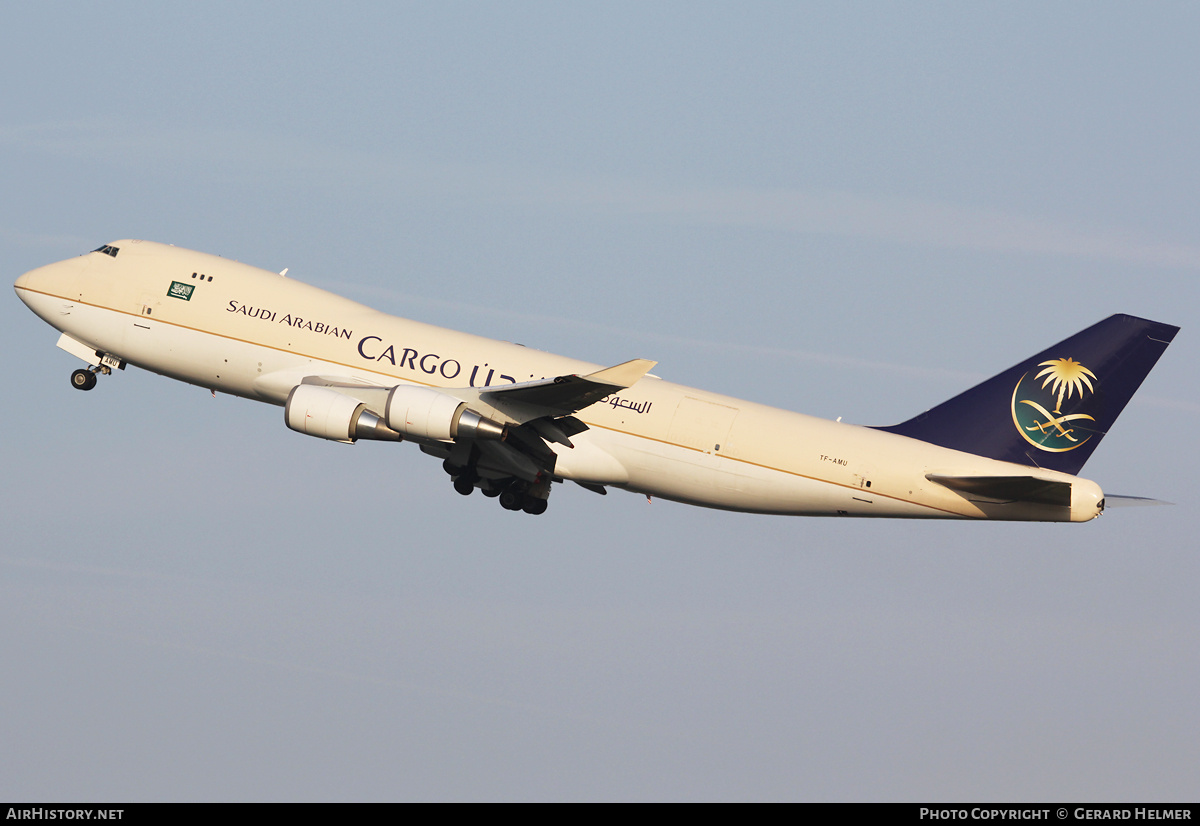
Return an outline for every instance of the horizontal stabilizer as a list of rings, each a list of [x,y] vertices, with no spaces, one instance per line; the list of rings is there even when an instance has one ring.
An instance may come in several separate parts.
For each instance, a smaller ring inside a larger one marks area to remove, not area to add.
[[[997,502],[1022,502],[1067,507],[1071,505],[1071,486],[1069,482],[1045,480],[1030,476],[949,476],[927,473],[926,478],[964,495],[970,499],[982,499]]]
[[[1172,505],[1175,503],[1145,497],[1129,496],[1106,494],[1105,499],[1106,507],[1132,507],[1147,506]]]

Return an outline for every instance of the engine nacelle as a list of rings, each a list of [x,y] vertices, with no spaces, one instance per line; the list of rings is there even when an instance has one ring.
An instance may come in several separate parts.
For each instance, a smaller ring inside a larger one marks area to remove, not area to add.
[[[285,422],[290,429],[304,434],[332,440],[351,443],[360,438],[377,440],[402,441],[402,435],[388,427],[379,416],[367,409],[366,405],[357,400],[326,387],[300,384],[291,390],[285,405]]]
[[[460,438],[471,439],[503,439],[506,434],[505,426],[481,416],[468,408],[466,403],[434,388],[400,385],[390,391],[385,409],[385,419],[389,427],[402,434],[416,438],[444,441]]]

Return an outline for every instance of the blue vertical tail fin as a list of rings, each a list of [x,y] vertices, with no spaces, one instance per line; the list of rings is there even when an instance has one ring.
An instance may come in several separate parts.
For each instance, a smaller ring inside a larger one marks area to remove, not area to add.
[[[1180,328],[1127,315],[1113,315],[916,417],[897,425],[878,429],[976,455],[1074,474],[1078,473]]]

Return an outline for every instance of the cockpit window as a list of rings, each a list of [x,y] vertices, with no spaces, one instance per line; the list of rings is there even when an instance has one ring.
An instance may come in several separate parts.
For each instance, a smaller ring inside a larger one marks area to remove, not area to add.
[[[104,245],[92,251],[103,253],[115,258],[119,252],[119,248],[109,245]]]

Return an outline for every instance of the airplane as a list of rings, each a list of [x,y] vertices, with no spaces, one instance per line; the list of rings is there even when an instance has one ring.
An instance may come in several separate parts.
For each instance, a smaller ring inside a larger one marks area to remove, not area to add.
[[[61,333],[57,346],[88,363],[71,374],[72,387],[87,391],[103,376],[131,365],[211,390],[281,406],[288,429],[343,444],[367,440],[410,442],[441,461],[457,493],[495,497],[506,510],[544,513],[553,484],[569,481],[600,495],[613,488],[699,506],[765,514],[1085,522],[1104,512],[1105,496],[1098,484],[1076,475],[1178,331],[1177,326],[1115,314],[910,420],[883,428],[826,420],[671,383],[650,373],[656,362],[638,358],[608,367],[389,315],[286,276],[209,254],[148,241],[118,240],[83,255],[32,270],[16,279],[15,292],[32,311]]]

